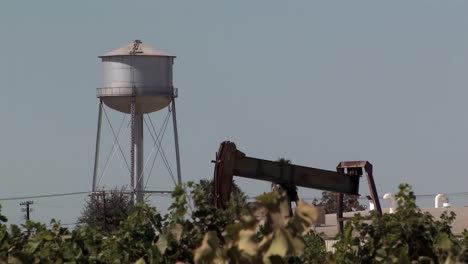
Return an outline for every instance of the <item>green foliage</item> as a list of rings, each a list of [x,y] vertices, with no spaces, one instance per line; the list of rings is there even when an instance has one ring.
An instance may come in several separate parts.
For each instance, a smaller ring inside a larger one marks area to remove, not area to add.
[[[267,208],[263,231],[261,237],[257,236],[257,232],[261,224],[260,219],[256,218],[254,212],[247,212],[240,218],[226,228],[222,235],[222,240],[215,231],[208,232],[204,237],[201,246],[196,249],[194,259],[195,263],[285,263],[293,257],[301,256],[306,245],[303,236],[308,233],[315,220],[316,215],[316,211],[314,207],[308,205],[302,201],[298,202],[295,215],[290,218],[285,192],[281,193],[269,193],[257,197],[257,201],[261,207]]]
[[[452,213],[445,213],[437,219],[419,209],[415,203],[415,196],[408,185],[401,185],[397,197],[398,207],[395,213],[379,216],[372,212],[369,218],[357,215],[346,225],[344,234],[336,245],[336,253],[326,252],[323,238],[311,230],[316,214],[314,207],[299,200],[294,216],[289,216],[286,193],[274,192],[261,195],[252,203],[248,203],[245,195],[239,190],[233,195],[227,210],[219,210],[210,206],[212,184],[208,181],[203,181],[198,184],[190,183],[176,188],[172,197],[173,201],[167,214],[163,215],[153,208],[141,203],[132,207],[127,216],[115,229],[107,230],[95,225],[81,225],[70,231],[53,219],[49,227],[40,223],[29,221],[21,226],[5,226],[6,217],[0,214],[0,263],[224,263],[429,263],[468,263],[468,230],[459,239],[452,234],[450,225],[456,216]]]
[[[372,212],[369,220],[357,214],[352,221],[346,225],[342,239],[336,245],[336,252],[333,257],[337,263],[411,263],[415,261],[419,263],[442,263],[448,259],[455,261],[460,259],[465,254],[460,246],[460,243],[451,232],[450,224],[455,218],[454,213],[444,213],[439,220],[434,219],[432,215],[423,212],[416,206],[414,194],[409,186],[404,184],[399,186],[400,190],[396,197],[398,205],[395,213],[379,216],[376,212]]]
[[[201,180],[199,184],[189,183],[187,185],[190,190],[191,196],[193,200],[194,210],[191,215],[195,223],[207,229],[221,233],[224,227],[239,217],[244,212],[248,210],[247,201],[247,197],[239,188],[235,183],[233,183],[231,197],[226,209],[227,210],[220,210],[215,208],[211,205],[213,189],[214,187],[213,181]]]
[[[324,239],[317,233],[313,231],[309,231],[308,233],[303,236],[305,246],[301,255],[291,257],[288,261],[288,263],[293,264],[311,263],[312,264],[325,263],[327,255]]]
[[[123,190],[118,190],[116,189],[108,193],[104,192],[98,192],[90,196],[85,205],[80,218],[79,217],[79,222],[97,229],[104,232],[108,233],[117,229],[122,221],[124,221],[129,215],[133,205],[129,196],[130,195],[125,194]]]
[[[329,214],[336,213],[338,204],[337,194],[335,193],[324,191],[320,200],[320,201],[316,200],[316,198],[313,202],[314,204],[319,205],[324,207],[326,213]],[[349,195],[344,195],[343,206],[344,212],[362,211],[366,209],[366,207],[360,204],[357,198],[359,198],[357,196]]]

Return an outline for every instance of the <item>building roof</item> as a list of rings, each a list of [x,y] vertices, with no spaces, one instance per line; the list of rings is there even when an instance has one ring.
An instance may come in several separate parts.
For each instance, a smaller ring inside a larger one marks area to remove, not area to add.
[[[442,213],[446,211],[448,212],[453,211],[456,215],[456,217],[452,224],[452,233],[455,235],[461,235],[464,229],[468,229],[468,207],[453,207],[451,208],[421,208],[422,211],[430,213],[434,218],[438,219]],[[325,225],[315,227],[315,231],[319,233],[323,233],[325,237],[331,238],[336,236],[338,232],[336,218],[336,214],[327,214],[325,217]],[[369,211],[367,209],[366,211],[348,212],[343,214],[344,217],[353,217],[355,213],[359,213],[364,216],[369,215]],[[388,212],[388,209],[383,209],[383,213]]]
[[[140,40],[135,40],[135,41],[129,44],[115,50],[109,52],[101,56],[98,57],[100,58],[104,57],[119,56],[153,56],[172,57],[176,57],[173,55],[169,54],[165,52],[148,46],[143,44]]]

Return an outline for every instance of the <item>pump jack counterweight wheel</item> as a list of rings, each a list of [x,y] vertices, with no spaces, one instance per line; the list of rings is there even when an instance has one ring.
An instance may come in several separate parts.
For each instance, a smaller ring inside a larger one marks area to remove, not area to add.
[[[214,187],[212,190],[212,200],[213,198],[212,204],[213,202],[216,208],[221,208],[225,209],[222,203],[222,199],[220,196],[222,191],[222,187],[221,185],[223,176],[221,175],[222,167],[221,162],[222,164],[221,157],[225,146],[225,142],[223,142],[220,146],[218,152],[216,153],[216,157],[213,161],[214,164],[215,162],[214,177]]]
[[[216,208],[226,209],[226,203],[228,202],[232,188],[233,172],[234,159],[237,151],[235,144],[228,141],[226,141],[221,144],[216,156],[215,165],[214,175],[213,202]]]

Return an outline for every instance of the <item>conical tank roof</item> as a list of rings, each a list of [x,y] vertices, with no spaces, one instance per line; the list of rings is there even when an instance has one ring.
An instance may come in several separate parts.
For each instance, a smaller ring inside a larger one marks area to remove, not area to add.
[[[119,56],[153,56],[172,57],[176,57],[176,56],[169,54],[165,52],[145,45],[139,40],[135,40],[135,41],[129,44],[98,57],[100,58],[104,57]]]

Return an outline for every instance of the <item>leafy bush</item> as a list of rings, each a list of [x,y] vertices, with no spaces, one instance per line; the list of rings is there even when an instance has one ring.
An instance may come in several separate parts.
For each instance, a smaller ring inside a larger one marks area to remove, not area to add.
[[[260,239],[257,235],[261,222],[252,212],[244,215],[233,223],[227,226],[221,240],[216,232],[210,231],[205,235],[201,246],[195,250],[194,263],[286,263],[292,257],[301,256],[306,245],[302,236],[307,234],[315,220],[316,214],[316,209],[302,201],[298,202],[295,215],[289,218],[289,209],[285,193],[277,193],[273,192],[259,196],[257,200],[262,206],[266,207],[267,212]]]
[[[129,215],[133,204],[128,194],[125,194],[124,190],[120,190],[115,189],[109,193],[103,192],[97,192],[91,196],[86,202],[79,221],[81,223],[95,228],[101,231],[108,233],[119,228],[120,223],[126,219]]]
[[[71,231],[53,220],[50,228],[43,224],[30,221],[21,226],[5,226],[6,218],[0,214],[0,263],[201,263],[468,263],[468,230],[459,239],[452,234],[450,224],[456,216],[452,213],[443,214],[440,219],[423,212],[415,205],[415,196],[408,185],[401,185],[397,196],[398,207],[395,213],[379,216],[373,212],[368,218],[358,215],[346,225],[344,234],[336,245],[335,253],[326,252],[323,239],[310,229],[315,219],[315,209],[302,201],[298,202],[295,214],[290,218],[285,194],[276,192],[264,194],[258,197],[255,203],[248,204],[245,196],[240,191],[225,211],[210,207],[210,182],[201,182],[200,184],[188,183],[175,189],[172,204],[167,214],[162,215],[156,209],[143,204],[134,206],[125,220],[121,221],[115,230],[106,230],[90,225],[79,226]]]
[[[337,212],[338,207],[338,203],[337,194],[332,192],[324,191],[321,196],[320,201],[316,199],[313,200],[313,204],[319,205],[324,207],[326,214],[332,214]],[[363,211],[367,208],[359,203],[358,196],[352,195],[344,195],[343,200],[343,212]]]
[[[437,221],[430,213],[424,213],[416,206],[415,196],[408,184],[401,184],[399,192],[396,196],[398,206],[395,213],[380,216],[373,211],[368,219],[357,214],[352,221],[345,226],[343,237],[336,245],[336,252],[332,258],[338,263],[410,263],[414,261],[421,263],[443,263],[448,259],[452,261],[466,261],[466,251],[462,249],[460,241],[452,234],[450,224],[455,218],[455,213],[444,213]],[[465,237],[464,242],[467,237],[465,232]]]

